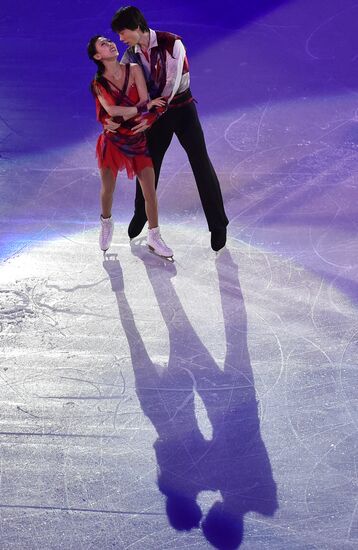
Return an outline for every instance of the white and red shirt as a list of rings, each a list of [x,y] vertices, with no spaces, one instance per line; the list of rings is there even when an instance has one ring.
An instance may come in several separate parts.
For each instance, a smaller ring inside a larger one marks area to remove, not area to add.
[[[138,44],[133,47],[127,49],[122,58],[121,63],[127,63],[132,62],[140,64],[145,76],[151,98],[162,96],[168,98],[169,104],[175,95],[181,94],[189,90],[190,82],[189,68],[185,48],[179,36],[149,29],[149,46],[145,53]]]

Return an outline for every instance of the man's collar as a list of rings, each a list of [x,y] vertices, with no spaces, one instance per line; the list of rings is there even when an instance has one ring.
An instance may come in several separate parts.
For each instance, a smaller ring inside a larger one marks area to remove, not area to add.
[[[155,30],[149,29],[149,45],[148,50],[154,47],[158,46],[157,38]],[[140,53],[141,51],[140,45],[138,44],[136,44],[134,48],[135,53]]]

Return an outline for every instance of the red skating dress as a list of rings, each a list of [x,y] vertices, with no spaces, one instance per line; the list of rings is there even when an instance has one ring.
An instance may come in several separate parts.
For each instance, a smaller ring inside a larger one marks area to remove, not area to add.
[[[144,168],[153,166],[147,146],[147,142],[144,132],[134,134],[132,128],[138,123],[133,118],[127,121],[122,121],[120,126],[115,133],[104,130],[97,140],[96,153],[99,168],[110,168],[115,178],[118,172],[126,169],[128,178],[132,179],[136,175]],[[110,91],[108,91],[97,81],[93,81],[93,88],[97,96],[101,94],[110,105],[125,106],[135,106],[139,101],[139,96],[138,91],[134,83],[128,88],[130,64],[126,64],[126,70],[125,81],[122,89],[117,88],[112,82],[108,81]],[[105,119],[110,117],[103,107],[96,96],[96,111],[97,119],[100,123],[104,123]]]

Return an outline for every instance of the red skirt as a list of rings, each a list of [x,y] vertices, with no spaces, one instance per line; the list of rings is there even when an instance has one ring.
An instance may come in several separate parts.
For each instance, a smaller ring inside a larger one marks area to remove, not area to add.
[[[98,161],[98,165],[100,169],[110,169],[116,179],[118,171],[126,170],[128,179],[132,179],[142,171],[145,167],[154,167],[147,148],[146,139],[144,134],[137,134],[135,135],[104,132],[98,138],[96,149],[96,154]]]

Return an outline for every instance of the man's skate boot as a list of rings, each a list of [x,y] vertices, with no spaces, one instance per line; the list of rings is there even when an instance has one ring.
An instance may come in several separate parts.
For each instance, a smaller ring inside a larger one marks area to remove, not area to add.
[[[159,227],[148,230],[147,242],[149,249],[159,256],[166,258],[173,258],[173,251],[166,245],[161,236]]]
[[[99,243],[101,250],[105,252],[109,249],[112,240],[114,227],[114,223],[112,217],[107,218],[103,218],[101,214],[100,221],[101,219],[101,227],[99,239]]]
[[[135,212],[132,218],[128,227],[128,235],[130,239],[133,239],[139,235],[142,231],[147,221],[147,219],[145,213],[141,213]]]
[[[211,247],[216,253],[224,247],[226,243],[227,231],[226,226],[222,226],[211,230]]]

